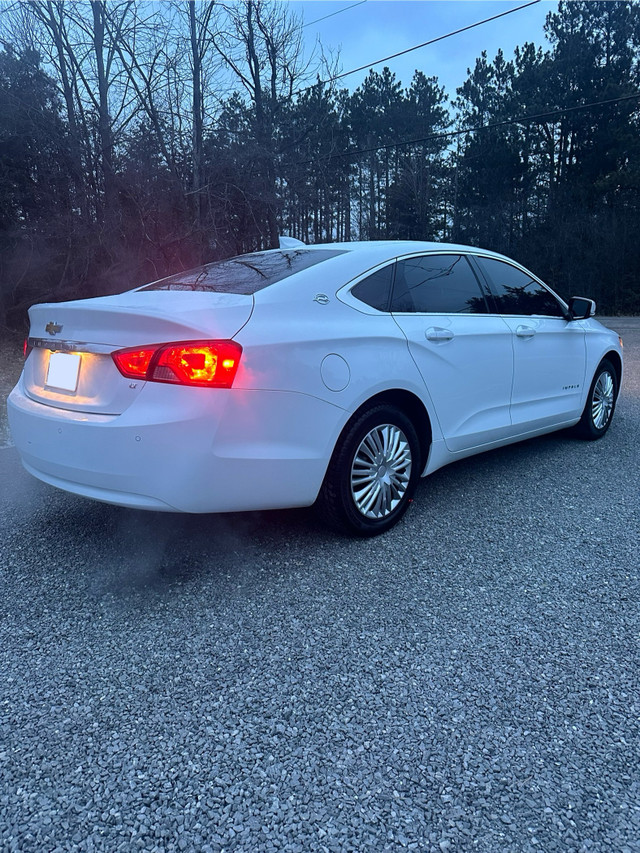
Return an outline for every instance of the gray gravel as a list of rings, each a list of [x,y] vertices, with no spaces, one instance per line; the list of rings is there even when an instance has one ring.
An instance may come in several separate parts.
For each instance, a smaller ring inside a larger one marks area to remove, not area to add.
[[[614,424],[605,440],[588,445],[558,434],[452,465],[423,482],[404,523],[384,537],[364,542],[333,537],[307,511],[209,517],[146,514],[95,504],[48,489],[21,472],[14,448],[0,450],[0,846],[1,851],[383,851],[640,851],[640,666],[639,571],[640,321],[622,321],[628,373]]]

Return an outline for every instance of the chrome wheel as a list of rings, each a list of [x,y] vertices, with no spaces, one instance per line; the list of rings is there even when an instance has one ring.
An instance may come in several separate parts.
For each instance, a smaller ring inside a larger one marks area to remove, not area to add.
[[[351,470],[351,493],[356,507],[363,516],[370,519],[380,519],[389,515],[400,504],[408,489],[411,475],[412,463],[411,447],[407,438],[400,428],[392,424],[381,424],[370,430],[362,440],[356,451]]]
[[[574,428],[574,433],[580,438],[591,441],[599,439],[605,435],[613,419],[619,387],[618,373],[609,359],[603,359],[594,374],[581,418]]]
[[[603,371],[598,378],[593,391],[591,410],[591,415],[593,423],[596,429],[601,430],[606,426],[612,414],[615,398],[615,387],[613,379],[611,375],[608,371]]]
[[[335,446],[317,502],[318,507],[327,523],[341,532],[364,537],[376,536],[389,530],[403,517],[415,492],[421,471],[423,453],[415,424],[404,411],[387,402],[372,403],[354,414],[345,427]]]

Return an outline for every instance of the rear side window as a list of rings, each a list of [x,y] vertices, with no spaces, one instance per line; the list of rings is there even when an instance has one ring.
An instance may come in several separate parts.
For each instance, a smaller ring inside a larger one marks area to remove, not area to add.
[[[380,311],[388,311],[391,297],[391,290],[393,279],[393,274],[394,264],[390,265],[378,270],[359,282],[351,291],[352,295],[362,302]]]
[[[393,294],[392,312],[416,312],[453,314],[466,313],[488,313],[488,307],[479,283],[468,261],[463,255],[449,254],[445,255],[431,255],[403,260],[397,263]]]
[[[220,292],[233,294],[250,295],[292,275],[343,253],[339,250],[319,250],[297,249],[259,252],[235,257],[183,272],[142,287],[140,290],[158,290]]]
[[[523,315],[527,316],[536,315],[556,317],[564,317],[564,313],[560,304],[552,293],[526,273],[508,263],[494,259],[482,257],[478,257],[477,261],[491,283],[495,296],[495,300],[498,313],[505,315]]]

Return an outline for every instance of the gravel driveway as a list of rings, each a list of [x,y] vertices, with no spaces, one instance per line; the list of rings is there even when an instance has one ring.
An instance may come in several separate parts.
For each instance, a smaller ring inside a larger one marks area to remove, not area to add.
[[[638,532],[640,528],[640,319],[611,322],[624,334],[627,375],[614,424],[604,440],[589,445],[559,434],[490,453],[443,469],[422,483],[406,519],[386,536],[365,542],[337,538],[319,527],[308,511],[203,517],[143,513],[96,504],[51,490],[22,473],[14,448],[0,450],[0,850],[5,851],[385,851],[593,851],[631,853],[640,850],[640,641]]]

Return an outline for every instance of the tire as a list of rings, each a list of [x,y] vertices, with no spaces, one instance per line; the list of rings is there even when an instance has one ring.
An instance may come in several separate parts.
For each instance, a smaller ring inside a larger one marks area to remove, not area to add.
[[[574,429],[576,435],[585,440],[596,440],[604,436],[610,426],[613,416],[618,393],[618,378],[614,367],[607,359],[603,359],[596,371],[590,387],[585,407],[580,420]]]
[[[378,404],[355,415],[345,428],[333,452],[317,502],[318,509],[326,522],[341,532],[364,537],[379,535],[394,526],[405,513],[415,491],[421,472],[420,443],[413,423],[402,411],[389,404]]]

